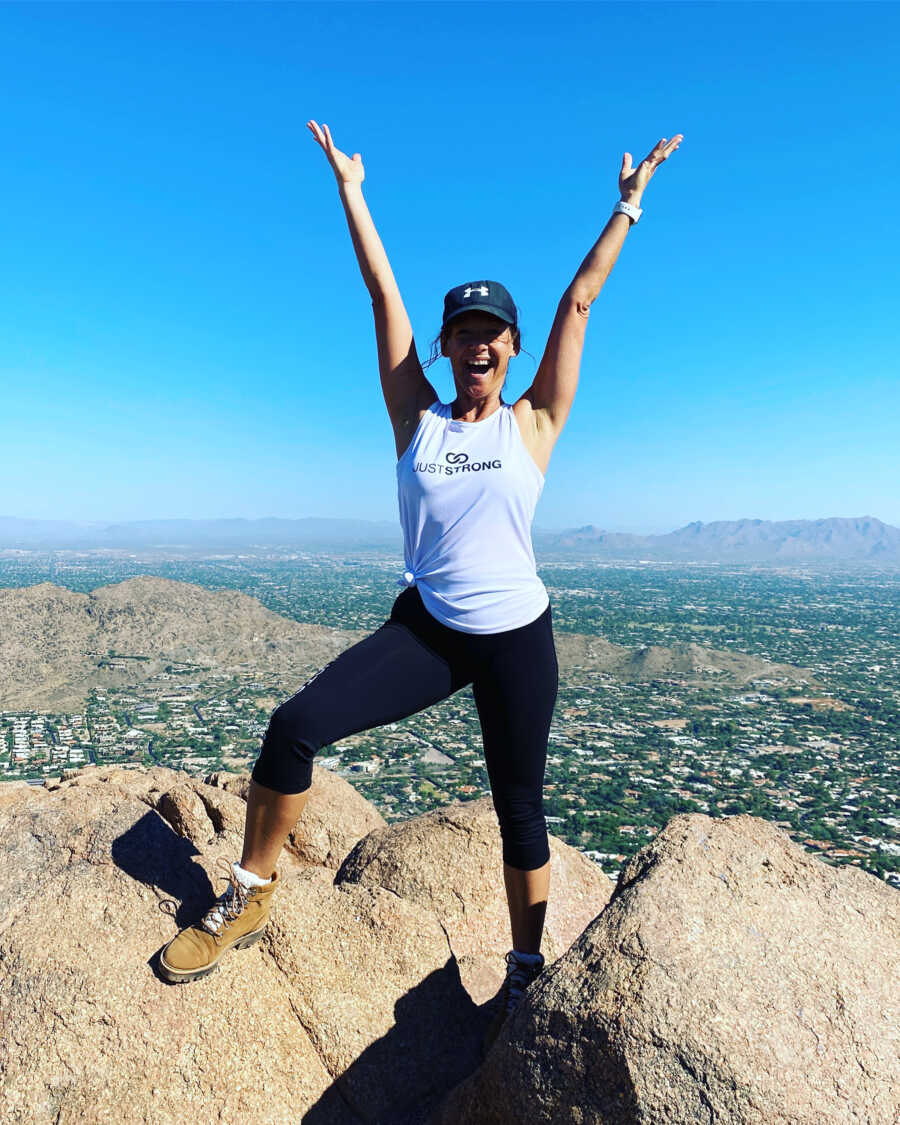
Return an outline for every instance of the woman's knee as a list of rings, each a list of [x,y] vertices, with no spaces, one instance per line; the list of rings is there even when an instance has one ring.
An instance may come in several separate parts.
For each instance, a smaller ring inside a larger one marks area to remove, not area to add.
[[[302,703],[298,707],[296,699],[291,699],[277,707],[271,715],[260,752],[252,773],[253,779],[269,788],[285,794],[302,792],[311,786],[313,760],[320,747]]]
[[[533,870],[543,866],[550,858],[548,834],[543,809],[542,795],[533,798],[515,801],[494,801],[501,832],[503,857],[504,863],[521,870]]]

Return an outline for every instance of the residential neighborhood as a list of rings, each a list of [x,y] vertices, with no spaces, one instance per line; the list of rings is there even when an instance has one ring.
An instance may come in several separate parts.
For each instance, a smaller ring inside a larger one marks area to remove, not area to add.
[[[830,863],[854,863],[900,886],[900,662],[894,644],[900,617],[900,581],[887,577],[758,572],[748,568],[729,574],[715,567],[609,566],[567,563],[541,568],[553,607],[556,632],[596,633],[617,643],[665,645],[700,642],[712,648],[746,652],[807,670],[810,682],[771,675],[736,685],[716,667],[628,681],[604,671],[563,670],[549,744],[545,791],[549,831],[588,854],[611,875],[679,811],[731,815],[745,812],[771,820]],[[194,774],[251,768],[272,710],[291,691],[276,674],[213,668],[173,662],[163,671],[129,688],[93,687],[79,711],[58,713],[5,710],[0,713],[0,777],[39,781],[89,764],[164,765]],[[317,763],[347,778],[389,821],[490,792],[477,713],[468,688],[411,718],[346,738],[322,751]],[[220,568],[232,585],[244,570],[243,589],[286,615],[345,628],[372,629],[384,616],[387,561],[313,557]],[[183,578],[209,583],[216,565],[185,561]],[[135,655],[110,653],[106,662],[126,661]],[[57,576],[67,572],[56,559]]]

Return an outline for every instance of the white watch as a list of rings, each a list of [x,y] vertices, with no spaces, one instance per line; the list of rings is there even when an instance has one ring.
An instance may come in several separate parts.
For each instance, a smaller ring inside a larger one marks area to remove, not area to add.
[[[615,205],[613,209],[613,213],[622,213],[629,217],[633,225],[637,222],[642,214],[642,209],[624,201],[620,200]]]

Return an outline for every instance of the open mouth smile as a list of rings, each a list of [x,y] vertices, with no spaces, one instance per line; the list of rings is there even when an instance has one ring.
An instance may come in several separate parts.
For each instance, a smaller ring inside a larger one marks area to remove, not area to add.
[[[489,359],[480,359],[467,361],[465,366],[468,373],[475,376],[485,376],[491,369],[491,363]]]

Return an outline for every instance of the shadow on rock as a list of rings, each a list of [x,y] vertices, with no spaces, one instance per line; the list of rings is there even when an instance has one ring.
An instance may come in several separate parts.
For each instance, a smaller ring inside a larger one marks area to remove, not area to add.
[[[214,896],[213,889],[206,871],[192,859],[200,852],[190,841],[177,835],[169,825],[155,812],[149,811],[113,841],[111,849],[112,859],[119,868],[132,878],[171,897],[175,904],[174,917],[177,925],[180,929],[193,921],[209,906]]]
[[[370,1044],[340,1075],[322,1098],[302,1116],[302,1125],[334,1125],[335,1092],[347,1110],[346,1121],[382,1125],[423,1125],[449,1092],[475,1070],[482,1062],[481,1043],[493,1014],[494,1001],[477,1007],[461,984],[457,962],[451,957],[441,969],[434,971],[395,1003],[395,1023],[384,1036]]]

